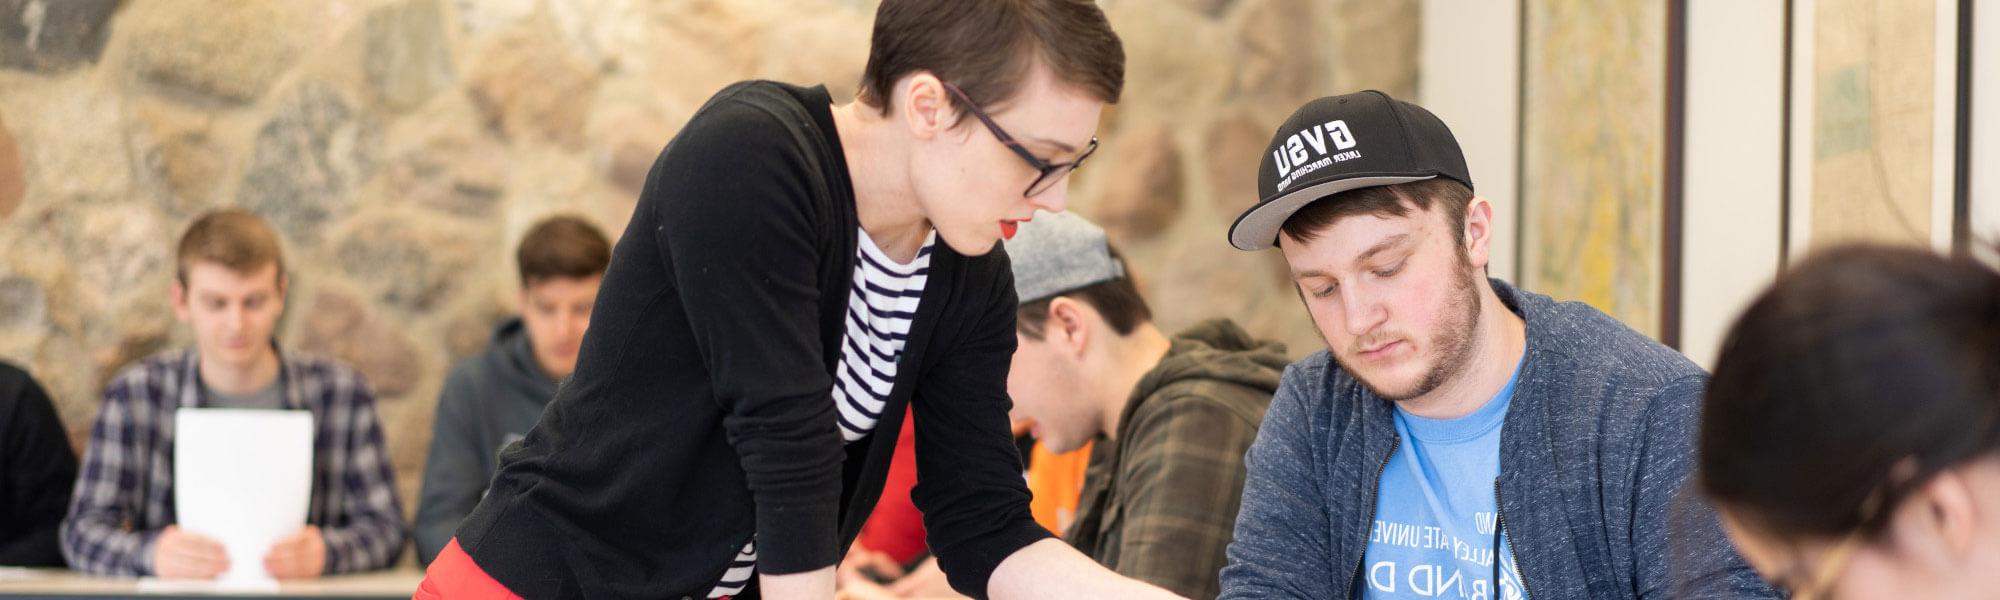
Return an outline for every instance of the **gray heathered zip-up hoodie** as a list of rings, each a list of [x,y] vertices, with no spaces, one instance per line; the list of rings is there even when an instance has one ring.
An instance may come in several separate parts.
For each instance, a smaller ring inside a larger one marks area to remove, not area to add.
[[[1692,445],[1706,373],[1685,358],[1582,303],[1556,301],[1491,280],[1499,299],[1526,321],[1526,351],[1516,390],[1502,429],[1500,477],[1496,483],[1501,522],[1508,533],[1530,599],[1580,598],[1756,598],[1777,597],[1734,552],[1706,506],[1683,495],[1694,462]],[[1399,443],[1392,420],[1392,406],[1346,373],[1323,350],[1289,367],[1246,459],[1248,475],[1227,565],[1221,573],[1222,598],[1356,598],[1358,576],[1371,530],[1381,470]]]

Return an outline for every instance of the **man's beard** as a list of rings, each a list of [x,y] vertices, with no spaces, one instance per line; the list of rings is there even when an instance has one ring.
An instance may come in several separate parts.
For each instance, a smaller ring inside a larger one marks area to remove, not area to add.
[[[1386,390],[1351,365],[1342,365],[1344,369],[1377,396],[1396,402],[1417,398],[1436,390],[1451,378],[1464,371],[1472,356],[1474,335],[1480,320],[1480,303],[1476,286],[1480,279],[1470,264],[1461,257],[1459,277],[1450,292],[1451,297],[1444,311],[1444,320],[1439,323],[1427,345],[1432,351],[1434,361],[1422,379],[1412,388],[1405,390]],[[1353,350],[1357,354],[1360,347],[1366,347],[1358,339]]]

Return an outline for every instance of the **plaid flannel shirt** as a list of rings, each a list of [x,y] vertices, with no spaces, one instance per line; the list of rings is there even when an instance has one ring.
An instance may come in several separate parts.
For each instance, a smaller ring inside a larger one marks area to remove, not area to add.
[[[1281,344],[1254,340],[1231,322],[1215,319],[1178,334],[1168,355],[1138,385],[1123,411],[1116,438],[1096,440],[1075,518],[1064,538],[1075,548],[1119,574],[1145,581],[1192,599],[1215,598],[1219,592],[1218,573],[1226,563],[1226,550],[1231,541],[1246,473],[1243,456],[1255,438],[1286,361]]]
[[[108,386],[84,458],[71,506],[60,528],[61,547],[72,568],[90,573],[127,576],[152,574],[151,554],[159,531],[176,522],[173,487],[173,414],[177,408],[207,406],[198,376],[196,351],[190,349],[155,355],[121,372]],[[320,527],[327,548],[325,573],[345,573],[388,567],[399,557],[408,533],[371,391],[358,373],[348,367],[325,359],[287,355],[280,352],[284,404],[289,409],[311,410],[315,423],[313,486],[307,522]]]

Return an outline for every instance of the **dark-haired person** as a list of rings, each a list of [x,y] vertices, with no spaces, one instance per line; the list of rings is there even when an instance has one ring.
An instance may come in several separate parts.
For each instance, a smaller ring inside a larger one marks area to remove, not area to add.
[[[559,381],[571,374],[611,252],[610,242],[597,227],[575,216],[553,216],[537,223],[526,232],[516,251],[521,315],[499,325],[485,351],[454,366],[441,391],[415,521],[414,536],[420,561],[427,565],[449,541],[459,524],[477,503],[497,467],[497,457],[502,447],[524,437],[554,395]]]
[[[1044,213],[1020,227],[1018,236],[1006,243],[1021,304],[1017,317],[1018,348],[1007,378],[1016,416],[1033,421],[1033,435],[1048,452],[1065,456],[1094,443],[1074,519],[1063,539],[1108,568],[1194,599],[1215,598],[1244,478],[1242,457],[1254,437],[1287,360],[1281,343],[1255,339],[1226,318],[1202,322],[1170,337],[1152,321],[1150,308],[1101,228],[1070,213]],[[905,580],[887,590],[913,597],[938,597],[940,591]],[[878,591],[861,597],[889,597]]]
[[[1847,245],[1814,254],[1783,275],[1742,314],[1725,339],[1702,413],[1698,482],[1719,509],[1725,529],[1760,573],[1798,598],[1884,598],[1929,599],[1992,598],[2000,587],[2000,272],[1969,259],[1943,257],[1923,249]]]
[[[1035,420],[1035,436],[1053,452],[1065,454],[1097,439],[1076,514],[1063,539],[1107,567],[1191,598],[1213,598],[1218,594],[1217,572],[1223,567],[1244,479],[1243,455],[1253,439],[1288,359],[1281,343],[1255,339],[1226,318],[1206,321],[1170,336],[1152,322],[1149,308],[1100,228],[1077,216],[1046,213],[1021,226],[1019,237],[1007,243],[1022,306],[1016,320],[1019,343],[1007,381],[1019,415]]]
[[[731,85],[700,108],[655,162],[606,273],[575,370],[524,440],[505,449],[490,489],[431,566],[417,596],[831,598],[836,564],[870,512],[883,483],[906,406],[914,411],[919,482],[913,490],[933,551],[958,591],[1011,598],[1165,596],[1167,592],[1108,572],[1034,524],[1007,420],[1006,370],[1013,351],[1015,298],[1007,258],[995,245],[1038,208],[1059,211],[1065,206],[1067,174],[1091,153],[1101,109],[1118,98],[1123,78],[1123,48],[1098,7],[1086,0],[886,1],[879,6],[858,100],[836,106],[825,90],[762,81]]]
[[[46,392],[27,372],[11,364],[0,362],[0,516],[0,566],[64,567],[57,531],[66,511],[79,466],[59,414]]]
[[[1689,360],[1585,304],[1552,300],[1485,276],[1493,241],[1494,206],[1474,194],[1463,156],[1445,124],[1423,108],[1371,91],[1318,99],[1302,107],[1278,129],[1260,167],[1259,201],[1231,226],[1228,239],[1239,250],[1281,249],[1304,305],[1328,347],[1289,367],[1247,457],[1248,478],[1222,584],[1224,598],[1691,598],[1693,582],[1720,597],[1763,597],[1771,592],[1732,550],[1700,503],[1675,503],[1692,468],[1693,435],[1705,373]],[[1708,527],[1675,528],[1669,518],[1676,506],[1695,513],[1678,520]]]

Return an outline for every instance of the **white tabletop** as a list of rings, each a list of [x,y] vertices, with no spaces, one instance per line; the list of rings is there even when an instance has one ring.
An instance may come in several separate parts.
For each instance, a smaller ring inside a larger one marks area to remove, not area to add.
[[[413,568],[358,574],[329,576],[319,579],[284,582],[271,589],[232,588],[205,582],[172,581],[149,578],[96,576],[63,569],[28,569],[0,567],[0,599],[44,598],[49,599],[106,597],[155,599],[196,598],[340,598],[367,599],[390,598],[406,599],[412,597],[423,574]]]

